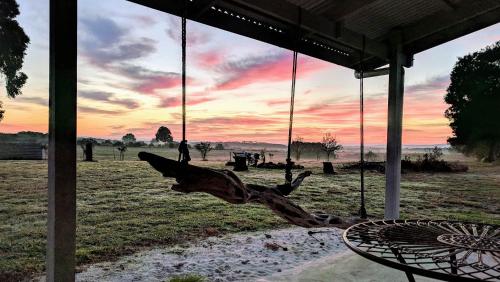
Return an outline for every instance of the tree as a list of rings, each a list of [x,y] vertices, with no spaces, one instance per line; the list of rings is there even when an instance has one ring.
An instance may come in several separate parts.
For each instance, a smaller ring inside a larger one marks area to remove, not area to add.
[[[135,136],[131,133],[128,133],[122,137],[122,139],[123,143],[128,144],[136,142],[136,140]]]
[[[215,150],[224,150],[224,145],[222,143],[218,143],[215,147]]]
[[[448,143],[458,150],[466,154],[473,154],[487,162],[494,162],[500,155],[500,125],[499,121],[500,97],[500,41],[482,50],[459,58],[452,71],[450,77],[451,83],[448,88],[444,101],[450,105],[444,115],[450,120],[453,136],[448,139]]]
[[[77,139],[77,144],[80,145],[80,146],[82,150],[82,158],[86,161],[93,161],[93,147],[97,145],[99,143],[93,138],[82,138],[78,140]]]
[[[378,155],[371,150],[370,150],[366,153],[365,154],[365,159],[369,161],[375,161],[377,159]]]
[[[14,18],[19,15],[19,7],[15,0],[1,0],[0,4],[0,74],[4,75],[7,93],[7,97],[14,98],[22,93],[21,89],[27,81],[27,75],[19,71],[22,67],[26,53],[26,50],[30,40],[20,25]],[[5,111],[1,109],[1,103],[0,105],[0,122],[3,118]]]
[[[302,137],[298,136],[293,141],[291,145],[291,149],[294,155],[296,160],[299,161],[301,157],[301,155],[304,149],[304,140]]]
[[[155,137],[156,141],[161,142],[159,141],[166,143],[170,143],[174,140],[173,139],[171,132],[167,127],[163,126],[161,126],[157,131]]]
[[[266,154],[267,150],[266,148],[262,148],[260,151],[260,155],[262,156],[262,163],[266,163]]]
[[[127,146],[123,142],[117,141],[113,143],[113,146],[116,147],[119,152],[119,157],[122,162],[124,159],[124,155],[127,150]]]
[[[205,161],[207,160],[206,156],[207,157],[208,152],[212,150],[211,143],[207,142],[201,142],[195,145],[195,149],[199,151],[201,155],[203,161]]]
[[[3,111],[3,104],[0,100],[0,122],[2,121],[5,111],[4,109]]]
[[[339,144],[338,143],[335,137],[334,137],[329,133],[325,133],[325,134],[322,139],[321,146],[322,146],[322,150],[326,153],[327,157],[327,161],[330,161],[330,156],[332,156],[335,160],[337,152],[343,149],[343,146]]]

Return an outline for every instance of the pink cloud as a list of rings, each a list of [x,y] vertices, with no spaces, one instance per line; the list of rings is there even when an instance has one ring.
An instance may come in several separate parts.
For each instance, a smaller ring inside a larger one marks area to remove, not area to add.
[[[178,87],[181,85],[181,81],[179,77],[177,76],[160,76],[156,77],[153,77],[147,80],[142,82],[135,87],[134,89],[139,92],[146,94],[154,94],[157,90],[164,89],[168,89],[176,87]]]
[[[186,100],[186,104],[187,106],[191,106],[201,104],[215,100],[215,98],[201,95],[193,94],[194,95],[189,95]],[[160,104],[157,106],[161,108],[177,107],[181,106],[182,102],[181,97],[165,97],[167,98],[162,98]]]
[[[223,62],[224,56],[223,52],[219,50],[211,50],[211,51],[195,53],[194,56],[196,63],[200,66],[207,68],[213,67]]]
[[[291,53],[287,52],[279,52],[281,53],[257,57],[250,57],[237,61],[228,62],[218,67],[218,72],[224,75],[216,85],[216,89],[221,90],[226,90],[235,89],[258,82],[274,82],[291,80],[292,58]],[[302,78],[331,66],[329,63],[309,57],[303,55],[299,55],[297,71],[297,77]]]

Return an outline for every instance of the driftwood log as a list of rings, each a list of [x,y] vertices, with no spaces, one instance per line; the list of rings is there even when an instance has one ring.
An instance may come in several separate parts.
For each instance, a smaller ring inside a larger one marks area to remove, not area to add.
[[[176,178],[177,183],[170,187],[175,191],[186,193],[199,192],[205,192],[233,204],[259,203],[269,207],[274,213],[292,224],[306,228],[323,227],[337,227],[344,228],[353,224],[353,221],[347,221],[339,217],[318,212],[316,213],[308,213],[298,205],[292,202],[287,196],[301,185],[302,181],[312,173],[309,171],[301,172],[291,184],[286,184],[269,187],[259,185],[243,183],[232,171],[226,170],[218,170],[186,164],[182,164],[174,160],[161,157],[157,155],[145,152],[139,152],[139,158],[144,161],[147,161],[153,168],[162,173],[164,177]]]

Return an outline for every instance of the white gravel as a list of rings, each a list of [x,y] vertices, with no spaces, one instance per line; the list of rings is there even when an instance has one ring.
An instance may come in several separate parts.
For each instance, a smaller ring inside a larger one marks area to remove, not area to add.
[[[154,249],[137,253],[129,256],[125,256],[114,262],[106,262],[92,265],[77,275],[77,281],[167,281],[174,276],[189,274],[197,274],[205,277],[210,281],[253,281],[272,276],[305,263],[343,253],[346,249],[341,238],[341,230],[334,228],[324,228],[316,229],[312,231],[322,231],[312,236],[308,235],[308,229],[298,228],[288,228],[279,230],[212,237],[188,245]],[[274,251],[265,245],[275,244],[284,247]]]

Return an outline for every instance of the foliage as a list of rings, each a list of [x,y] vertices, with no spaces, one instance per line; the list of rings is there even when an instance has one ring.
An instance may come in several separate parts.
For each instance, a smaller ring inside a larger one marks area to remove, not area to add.
[[[167,142],[169,143],[173,141],[173,138],[170,129],[164,126],[160,126],[155,135],[155,137],[156,141],[160,141],[165,143]]]
[[[434,161],[440,161],[443,155],[442,149],[436,146],[435,147],[424,154],[423,157],[425,160]]]
[[[369,161],[375,161],[377,159],[378,155],[371,150],[370,150],[366,153],[365,154],[365,159]]]
[[[3,104],[1,100],[0,102],[0,122],[2,121],[4,116],[5,110],[3,110]]]
[[[82,157],[84,160],[87,153],[86,148],[86,147],[88,143],[90,143],[92,147],[93,147],[99,144],[98,143],[94,138],[81,138],[77,139],[77,146],[78,144],[81,148],[83,153],[82,152]]]
[[[48,134],[44,133],[28,131],[20,131],[22,132],[14,133],[15,134],[7,133],[0,133],[0,142],[15,142],[13,143],[20,142],[18,143],[26,142],[30,142],[41,143],[45,144],[48,143]]]
[[[212,150],[213,148],[210,142],[201,142],[195,145],[195,149],[199,151],[201,155],[202,159],[202,160],[206,161],[207,160],[207,156],[208,152]]]
[[[322,139],[321,146],[322,144],[322,150],[326,153],[327,157],[327,161],[329,161],[331,155],[335,160],[337,152],[343,149],[343,146],[339,144],[335,137],[333,136],[329,133],[325,133]]]
[[[500,40],[497,43],[482,50],[459,58],[453,69],[450,77],[451,81],[444,101],[450,105],[444,114],[450,121],[450,125],[454,136],[448,139],[449,144],[466,154],[473,154],[487,162],[495,161],[500,155],[500,125],[499,121],[500,97]]]
[[[136,142],[136,140],[135,136],[131,133],[128,133],[122,137],[122,141],[126,144],[128,145],[128,144]]]
[[[26,50],[30,40],[20,25],[14,18],[19,15],[19,7],[15,0],[1,0],[0,5],[0,74],[3,74],[6,83],[7,97],[14,98],[19,95],[22,94],[21,89],[27,81],[27,75],[20,71],[22,67],[26,53]],[[0,121],[2,120],[5,112],[2,108],[1,101],[0,103]]]
[[[224,150],[224,145],[222,143],[218,143],[217,145],[216,143],[215,150]]]
[[[305,146],[304,145],[304,140],[301,136],[297,136],[293,141],[291,145],[291,152],[292,152],[294,156],[296,161],[299,161],[300,159]]]
[[[260,155],[262,158],[262,163],[266,163],[266,156],[267,150],[266,148],[262,148],[260,151]]]

